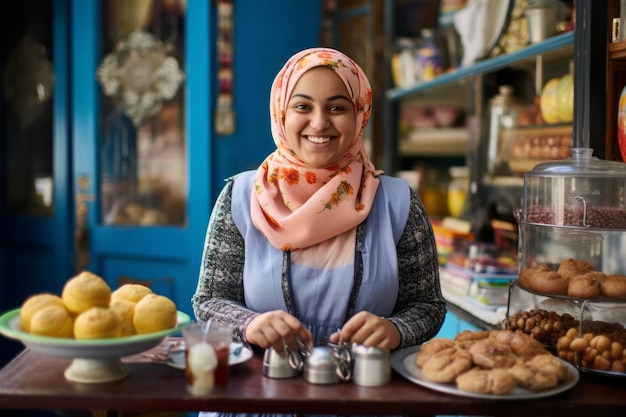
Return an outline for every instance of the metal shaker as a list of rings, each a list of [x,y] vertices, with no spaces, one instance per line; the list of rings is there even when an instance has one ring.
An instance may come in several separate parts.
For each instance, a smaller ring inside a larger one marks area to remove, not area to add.
[[[366,386],[378,386],[385,385],[390,382],[391,373],[390,356],[390,352],[376,347],[368,347],[358,344],[353,344],[352,348],[353,366],[352,379],[357,385]]]

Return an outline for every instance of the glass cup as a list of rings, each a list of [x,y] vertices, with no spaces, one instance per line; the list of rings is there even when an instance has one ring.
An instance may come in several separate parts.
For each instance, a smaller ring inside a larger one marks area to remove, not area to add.
[[[187,385],[190,392],[197,395],[208,394],[213,389],[212,385],[217,388],[223,388],[228,386],[230,345],[232,341],[233,327],[216,323],[210,324],[207,330],[206,325],[198,323],[191,323],[182,329],[183,338],[185,342],[186,374]],[[207,345],[211,347],[214,355],[214,368],[210,366],[211,357],[206,348]],[[206,354],[206,358],[196,359],[200,354]]]

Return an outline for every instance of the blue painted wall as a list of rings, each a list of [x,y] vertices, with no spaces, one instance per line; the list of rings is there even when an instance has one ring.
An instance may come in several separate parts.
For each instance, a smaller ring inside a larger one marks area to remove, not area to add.
[[[234,9],[235,23],[235,47],[234,102],[237,120],[237,130],[232,136],[214,136],[213,145],[214,163],[212,173],[212,202],[222,188],[224,179],[243,170],[254,169],[261,163],[265,156],[274,150],[274,144],[271,137],[269,119],[269,97],[270,87],[274,77],[288,58],[299,50],[319,45],[322,6],[320,0],[295,1],[291,0],[278,0],[260,2],[256,0],[236,0]]]

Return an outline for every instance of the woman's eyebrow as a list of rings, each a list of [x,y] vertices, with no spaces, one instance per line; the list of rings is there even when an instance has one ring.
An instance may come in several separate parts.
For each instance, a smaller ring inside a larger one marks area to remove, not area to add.
[[[351,101],[347,96],[343,95],[336,95],[328,98],[326,101],[332,101],[340,99],[347,100],[345,101],[351,102]],[[305,94],[299,93],[295,93],[297,94],[292,95],[290,99],[290,100],[297,97],[303,98],[312,101],[314,99],[312,97]]]

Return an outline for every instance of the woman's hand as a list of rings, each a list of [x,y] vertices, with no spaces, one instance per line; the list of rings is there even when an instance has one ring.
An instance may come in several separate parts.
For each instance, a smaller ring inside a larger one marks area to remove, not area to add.
[[[266,349],[272,346],[278,353],[283,352],[285,346],[294,351],[298,350],[298,343],[297,338],[302,343],[308,346],[312,346],[312,336],[309,330],[307,330],[297,318],[282,310],[276,310],[261,314],[252,320],[245,329],[245,337],[248,343],[255,344],[262,348]]]
[[[381,349],[389,350],[394,349],[399,346],[401,337],[399,332],[395,325],[390,321],[368,312],[363,311],[358,313],[345,323],[342,329],[331,335],[330,339],[332,343],[337,343],[341,341],[346,342],[361,344],[368,347],[377,347]]]

